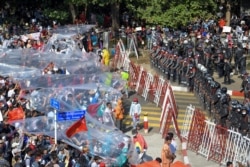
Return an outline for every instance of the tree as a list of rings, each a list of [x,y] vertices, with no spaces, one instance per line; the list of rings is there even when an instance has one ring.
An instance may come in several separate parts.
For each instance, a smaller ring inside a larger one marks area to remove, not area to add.
[[[97,5],[106,7],[110,7],[110,11],[112,22],[112,28],[115,32],[116,31],[119,29],[120,25],[120,5],[122,1],[123,0],[92,0],[92,2],[90,3]]]
[[[72,21],[73,23],[75,19],[77,14],[76,10],[76,6],[85,6],[85,8],[86,8],[89,2],[88,0],[63,0],[65,1],[63,2],[69,6],[70,14],[71,12]],[[85,11],[86,13],[86,10]]]
[[[168,26],[174,28],[176,28],[183,25],[187,25],[190,22],[195,21],[200,18],[209,19],[209,18],[213,18],[215,13],[216,13],[217,7],[217,3],[213,0],[177,0],[173,1],[169,0],[164,1],[160,0],[151,0],[145,1],[141,0],[137,0],[135,4],[134,0],[133,3],[128,4],[128,8],[133,11],[136,15],[136,16],[145,20],[148,24]]]

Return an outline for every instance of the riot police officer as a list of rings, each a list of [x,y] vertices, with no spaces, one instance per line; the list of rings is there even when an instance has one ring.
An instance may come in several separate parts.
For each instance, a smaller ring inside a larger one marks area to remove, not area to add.
[[[214,62],[217,64],[217,70],[219,77],[220,78],[224,76],[224,69],[223,71],[224,65],[224,57],[223,53],[221,49],[219,49],[216,51],[217,57],[217,61]]]
[[[241,66],[241,62],[245,61],[244,60],[244,51],[241,43],[237,43],[237,48],[235,52],[235,75],[238,75],[239,70],[241,75],[242,74],[244,73],[241,73],[243,70]]]
[[[238,128],[240,127],[240,123],[241,115],[240,116],[241,108],[241,103],[240,105],[239,101],[235,100],[232,100],[231,103],[230,112],[228,116],[227,123],[227,127],[230,128]]]
[[[194,62],[192,61],[190,61],[188,66],[187,75],[187,80],[190,93],[191,92],[193,92],[194,86],[194,79],[196,72],[196,67],[194,66]]]
[[[223,66],[224,74],[224,84],[231,84],[231,82],[230,75],[232,71],[232,67],[230,63],[228,58],[225,58],[224,61],[224,68]]]

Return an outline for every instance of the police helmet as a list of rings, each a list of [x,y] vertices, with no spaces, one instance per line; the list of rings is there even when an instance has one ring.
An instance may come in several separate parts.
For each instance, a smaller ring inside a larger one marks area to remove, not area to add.
[[[213,77],[206,77],[207,82],[210,83],[213,81]]]
[[[202,65],[203,64],[198,63],[197,66],[198,69],[201,69]]]
[[[221,89],[221,93],[227,93],[227,87],[222,87]]]
[[[237,104],[237,110],[239,113],[242,109],[242,104],[238,103],[240,104]]]
[[[250,76],[248,76],[246,80],[249,84],[250,82]]]
[[[240,103],[239,102],[238,100],[232,100],[231,103],[231,105],[236,106]]]
[[[242,106],[242,109],[241,114],[245,116],[248,112],[247,109],[247,107],[246,106]]]
[[[218,89],[216,92],[216,94],[217,98],[221,98],[221,89]]]
[[[216,81],[214,81],[214,87],[218,89],[221,87],[220,83]]]

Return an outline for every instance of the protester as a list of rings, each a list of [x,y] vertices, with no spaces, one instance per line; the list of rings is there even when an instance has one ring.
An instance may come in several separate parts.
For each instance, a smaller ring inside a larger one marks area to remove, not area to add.
[[[123,128],[123,121],[122,123],[124,116],[124,109],[122,104],[122,100],[124,99],[121,98],[117,100],[117,102],[116,106],[114,110],[115,124],[118,129],[122,130]]]
[[[175,158],[172,153],[170,147],[170,146],[172,139],[170,136],[166,136],[165,139],[165,141],[161,152],[162,166],[163,167],[170,167],[170,166],[172,163],[174,158]]]
[[[135,129],[132,130],[133,142],[136,150],[139,155],[139,159],[138,162],[139,164],[142,160],[143,162],[143,157],[144,157],[148,148],[147,142],[146,141],[142,135]]]
[[[134,98],[132,103],[131,103],[129,115],[132,117],[133,125],[133,129],[136,129],[137,128],[140,121],[141,107],[140,102],[139,104],[138,98]]]
[[[102,51],[102,59],[103,63],[105,66],[109,66],[110,60],[110,54],[107,48],[104,47]]]
[[[4,158],[4,153],[2,149],[0,149],[0,166],[3,167],[11,167],[10,163]]]
[[[233,167],[233,163],[230,161],[229,160],[226,164],[226,167]]]
[[[125,83],[124,92],[124,93],[128,99],[129,96],[128,87],[129,74],[127,70],[126,72],[122,66],[120,69],[121,77],[121,79],[125,81],[126,85]]]
[[[174,139],[174,134],[171,132],[170,132],[166,135],[169,136],[171,139],[171,144],[169,146],[171,151],[173,155],[174,157],[177,149],[177,144],[175,140]]]
[[[107,102],[106,105],[106,107],[103,114],[103,122],[105,125],[109,125],[110,126],[114,125],[113,113],[114,113],[112,108],[112,104],[109,102]]]

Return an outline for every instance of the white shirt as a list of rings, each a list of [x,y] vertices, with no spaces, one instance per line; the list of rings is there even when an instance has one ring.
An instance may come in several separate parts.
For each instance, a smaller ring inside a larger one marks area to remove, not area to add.
[[[141,105],[140,104],[136,102],[132,102],[131,106],[130,107],[130,116],[134,116],[135,114],[140,115],[141,113]]]
[[[8,97],[11,97],[15,94],[14,89],[12,89],[8,91]]]
[[[99,166],[96,162],[92,162],[91,165],[91,167],[99,167]]]

